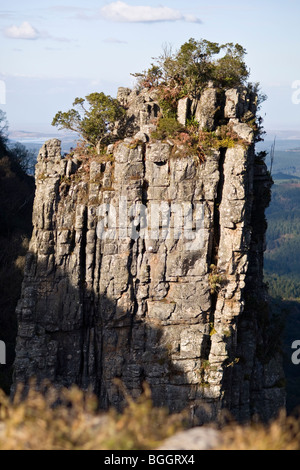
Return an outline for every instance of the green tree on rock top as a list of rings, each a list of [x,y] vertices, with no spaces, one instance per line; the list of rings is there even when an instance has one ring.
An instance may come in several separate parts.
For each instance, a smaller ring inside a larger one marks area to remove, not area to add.
[[[140,74],[133,74],[138,80],[142,87],[151,87],[154,85],[174,88],[178,87],[181,91],[183,95],[197,94],[206,86],[209,81],[212,81],[216,87],[227,88],[235,87],[245,83],[249,76],[249,71],[246,66],[244,59],[246,51],[241,45],[232,43],[220,44],[203,39],[198,41],[192,38],[181,46],[178,51],[173,52],[170,47],[165,46],[162,54],[157,60],[157,64],[152,64],[151,68]]]
[[[59,130],[66,129],[78,133],[83,140],[100,154],[103,146],[109,144],[118,134],[118,130],[115,123],[121,121],[125,114],[125,110],[116,99],[102,92],[89,94],[85,99],[81,98],[76,98],[73,104],[73,108],[66,112],[59,111],[52,121],[52,125],[58,127]]]

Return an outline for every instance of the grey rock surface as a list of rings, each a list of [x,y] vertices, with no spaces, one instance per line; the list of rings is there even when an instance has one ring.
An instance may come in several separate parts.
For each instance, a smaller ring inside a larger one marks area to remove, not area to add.
[[[196,451],[205,451],[212,450],[218,448],[221,444],[222,440],[221,436],[221,432],[208,427],[196,427],[189,430],[178,433],[173,436],[165,441],[157,450],[168,451],[174,450],[175,451],[185,450]]]
[[[41,148],[36,169],[36,192],[33,217],[33,232],[26,264],[22,294],[17,310],[19,325],[15,366],[15,383],[26,382],[32,377],[66,386],[74,383],[85,389],[91,387],[99,398],[101,407],[122,406],[124,398],[114,379],[119,378],[134,398],[141,394],[144,381],[150,385],[155,405],[168,407],[172,413],[188,409],[191,422],[198,424],[216,418],[225,407],[240,421],[248,420],[255,413],[268,420],[284,405],[285,394],[280,385],[283,374],[279,355],[269,351],[268,344],[272,323],[268,310],[268,298],[263,279],[263,258],[266,226],[264,212],[269,202],[271,181],[264,164],[256,162],[253,131],[240,119],[251,107],[244,88],[231,90],[219,98],[211,86],[200,100],[197,109],[203,126],[216,126],[216,107],[223,110],[222,118],[233,122],[237,133],[247,141],[232,148],[211,149],[201,164],[197,155],[187,155],[170,140],[163,142],[151,140],[151,130],[159,113],[156,92],[147,90],[141,92],[119,89],[118,97],[127,110],[129,124],[127,137],[110,147],[107,154],[88,162],[79,154],[62,159],[59,140],[50,140]],[[209,410],[203,414],[203,404]]]

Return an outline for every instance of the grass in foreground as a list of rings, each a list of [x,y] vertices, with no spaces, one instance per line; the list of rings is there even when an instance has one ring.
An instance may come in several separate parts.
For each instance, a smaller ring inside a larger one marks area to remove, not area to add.
[[[183,428],[183,415],[169,415],[166,409],[153,407],[149,388],[145,387],[144,393],[136,402],[126,395],[127,405],[122,414],[112,410],[104,414],[97,411],[97,399],[91,394],[82,392],[79,388],[74,387],[68,390],[64,389],[59,392],[51,388],[44,396],[31,388],[26,400],[22,400],[22,389],[19,390],[13,403],[0,391],[0,450],[142,450],[153,449],[159,446],[164,440]]]
[[[13,404],[4,393],[0,391],[0,450],[151,450],[160,446],[164,440],[186,427],[186,414],[170,415],[164,408],[155,408],[152,403],[150,390],[146,385],[143,395],[135,401],[126,394],[127,405],[121,415],[112,409],[106,413],[97,411],[97,399],[91,394],[82,392],[75,387],[58,391],[50,387],[47,392],[43,395],[31,388],[26,399],[22,398],[23,394],[22,389],[18,390]],[[220,434],[222,442],[218,450],[300,450],[300,420],[281,413],[277,420],[268,425],[254,424],[245,426],[235,425],[228,425],[221,429]]]
[[[277,419],[267,425],[265,425],[258,423],[246,426],[240,426],[238,425],[226,427],[222,433],[223,442],[218,450],[269,450],[273,451],[288,450],[300,450],[300,420],[294,417],[287,417],[285,412],[282,411]]]

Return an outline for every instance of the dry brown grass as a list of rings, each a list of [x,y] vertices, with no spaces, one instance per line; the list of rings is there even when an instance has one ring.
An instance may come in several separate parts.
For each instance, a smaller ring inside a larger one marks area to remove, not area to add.
[[[300,450],[300,420],[295,417],[288,417],[284,411],[282,411],[277,419],[267,425],[257,423],[245,426],[233,425],[226,427],[222,432],[222,444],[218,450],[269,450],[273,451],[288,450]]]
[[[97,413],[97,401],[93,395],[84,393],[75,387],[68,390],[64,389],[59,392],[50,387],[45,395],[36,392],[32,386],[26,400],[22,399],[22,389],[18,392],[13,403],[0,391],[0,450],[143,450],[156,448],[166,439],[182,428],[183,416],[170,416],[165,409],[153,407],[149,388],[145,387],[144,393],[136,402],[127,396],[127,406],[121,415],[112,410],[105,414]]]
[[[185,427],[185,414],[175,415],[169,415],[166,409],[153,407],[150,390],[146,385],[143,395],[135,401],[125,391],[127,405],[121,415],[114,410],[101,414],[97,409],[97,399],[90,393],[85,393],[75,387],[58,391],[51,387],[42,395],[32,386],[25,400],[22,389],[18,390],[13,404],[4,393],[0,391],[0,450],[150,450],[158,448],[166,439]],[[296,418],[288,417],[282,412],[278,418],[268,425],[256,424],[244,426],[236,425],[227,425],[219,432],[223,442],[217,450],[300,450],[300,421]]]

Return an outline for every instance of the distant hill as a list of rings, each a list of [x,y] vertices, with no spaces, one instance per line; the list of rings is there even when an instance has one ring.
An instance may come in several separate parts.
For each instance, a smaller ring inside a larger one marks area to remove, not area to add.
[[[9,133],[9,137],[12,141],[13,140],[21,141],[25,139],[33,139],[31,140],[41,139],[45,137],[48,139],[54,138],[58,138],[61,139],[62,137],[60,134],[56,133],[51,134],[38,132],[33,132],[21,130],[17,130],[19,131],[12,131]]]
[[[300,180],[300,178],[296,176],[280,172],[275,174],[274,173],[273,178],[275,180]]]
[[[22,130],[17,131],[13,131],[9,132],[9,141],[15,141],[20,142],[24,144],[29,143],[43,143],[48,140],[55,138],[67,143],[74,143],[81,138],[74,133],[59,132],[55,133],[46,133],[26,131]]]
[[[31,151],[37,156],[40,149],[43,144],[47,141],[51,139],[55,138],[59,139],[62,143],[62,152],[68,153],[71,147],[76,147],[76,144],[80,137],[73,133],[46,133],[26,131],[22,130],[12,131],[9,134],[9,145],[13,145],[18,142],[24,145],[27,149]]]
[[[34,199],[35,187],[34,179],[27,174],[22,166],[22,155],[16,153],[8,147],[0,132],[0,328],[1,338],[7,346],[7,365],[0,368],[0,387],[8,393],[10,389],[15,351],[15,341],[17,329],[16,314],[15,315],[16,306],[21,294],[21,288],[25,263],[25,256],[28,250],[32,229],[32,208]]]
[[[300,140],[300,130],[266,130],[266,139],[272,139],[276,136],[277,140]]]

